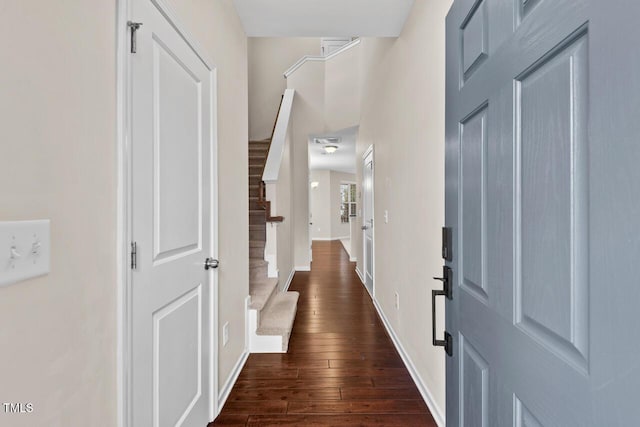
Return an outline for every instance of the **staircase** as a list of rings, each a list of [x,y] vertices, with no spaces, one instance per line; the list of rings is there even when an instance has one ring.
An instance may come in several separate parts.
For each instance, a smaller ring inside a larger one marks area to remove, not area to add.
[[[265,194],[262,176],[271,140],[249,142],[249,273],[250,302],[249,307],[249,343],[250,351],[254,353],[268,353],[287,352],[289,338],[292,330],[297,308],[299,292],[281,292],[278,288],[279,278],[268,278],[268,263],[264,258],[266,239],[266,228],[267,222],[282,222],[284,218],[271,216],[270,203],[265,200]]]

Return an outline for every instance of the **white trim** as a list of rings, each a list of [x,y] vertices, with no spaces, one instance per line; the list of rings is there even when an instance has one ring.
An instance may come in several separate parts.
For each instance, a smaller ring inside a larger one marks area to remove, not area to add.
[[[294,271],[307,272],[311,271],[311,267],[309,266],[298,266],[294,267]]]
[[[225,404],[241,372],[245,365],[250,353],[245,349],[239,358],[231,372],[227,380],[224,385],[220,391],[219,396],[217,403],[218,408],[218,414],[215,415],[217,416]]]
[[[132,0],[117,0],[117,12],[116,31],[117,39],[116,62],[117,66],[116,99],[117,203],[116,219],[117,225],[116,247],[117,263],[117,352],[116,356],[117,366],[117,426],[122,427],[132,427],[132,404],[131,303],[132,299],[131,290],[132,277],[129,265],[129,256],[131,237],[132,206],[131,193],[131,125],[130,121],[132,97],[131,78],[131,65],[127,22],[134,19],[132,15]],[[196,41],[181,23],[173,9],[163,0],[151,0],[154,5],[203,63],[210,72],[212,97],[215,102],[211,105],[211,128],[216,131],[211,135],[211,155],[218,152],[217,123],[217,69],[212,61],[204,54],[205,50]],[[218,403],[218,337],[217,316],[211,315],[211,335],[210,386],[209,395],[210,399],[209,416],[212,421],[216,418],[221,407]],[[216,210],[212,210],[211,234],[216,238],[212,240],[212,256],[218,256],[218,216]],[[218,274],[212,276],[210,304],[215,300],[216,306],[211,306],[212,314],[217,313],[218,291]],[[218,187],[218,164],[211,162],[212,179],[212,191]]]
[[[288,291],[296,271],[295,269],[292,269],[286,282],[284,287],[283,288],[283,292],[284,292]]]
[[[356,265],[355,271],[363,285],[365,284],[364,277],[362,273]],[[366,289],[366,286],[365,287]]]
[[[267,277],[270,278],[278,278],[279,276],[279,270],[275,267],[277,267],[277,254],[266,254],[265,252],[264,259],[268,264],[267,267],[268,268]]]
[[[306,55],[295,63],[294,65],[284,72],[284,77],[287,78],[307,62],[312,62],[316,61],[321,62],[325,62],[346,51],[360,44],[361,40],[359,38],[349,43],[344,45],[343,47],[327,56],[318,56]]]
[[[266,183],[273,183],[277,182],[280,168],[284,153],[291,115],[295,93],[295,89],[286,89],[283,98],[279,113],[277,118],[269,151],[262,176],[262,180]]]
[[[116,31],[117,39],[116,61],[117,67],[116,101],[117,109],[116,113],[117,189],[117,228],[116,232],[117,292],[117,406],[117,423],[119,427],[132,427],[131,396],[132,385],[130,351],[130,332],[129,328],[131,315],[129,304],[131,299],[130,294],[130,280],[131,272],[128,265],[130,238],[130,167],[129,163],[130,155],[130,130],[129,121],[131,93],[130,88],[130,63],[129,59],[127,22],[130,15],[130,0],[117,0],[117,9]]]
[[[151,1],[173,27],[205,65],[211,71],[217,69],[214,62],[205,54],[206,50],[202,46],[190,32],[186,30],[187,26],[182,24],[184,23],[177,17],[179,16],[167,0],[151,0]]]
[[[422,396],[432,415],[436,423],[439,427],[443,427],[446,425],[445,414],[436,403],[433,395],[420,375],[411,358],[404,348],[377,300],[374,297],[373,302],[375,307],[385,327],[404,363]]]

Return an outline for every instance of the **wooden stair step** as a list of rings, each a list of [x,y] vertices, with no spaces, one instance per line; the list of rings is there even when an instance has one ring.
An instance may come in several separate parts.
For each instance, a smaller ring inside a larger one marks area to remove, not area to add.
[[[264,247],[264,243],[266,242],[260,240],[256,241],[257,240],[250,240],[249,243],[249,247]]]

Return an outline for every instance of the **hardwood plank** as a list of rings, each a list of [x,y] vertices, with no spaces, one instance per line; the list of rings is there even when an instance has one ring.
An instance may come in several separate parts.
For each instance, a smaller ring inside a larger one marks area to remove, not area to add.
[[[293,379],[297,378],[298,374],[298,369],[286,368],[278,368],[260,367],[246,366],[241,372],[238,379],[248,379],[283,378],[289,378]]]
[[[288,413],[307,413],[312,414],[335,413],[386,414],[408,414],[429,413],[428,409],[423,401],[419,400],[397,400],[365,400],[343,401],[329,401],[323,402],[319,401],[307,402],[289,402]]]
[[[230,401],[244,401],[248,400],[252,401],[275,400],[289,401],[298,400],[339,400],[341,397],[340,388],[324,388],[312,389],[308,388],[300,389],[246,389],[234,388],[228,399]]]
[[[309,389],[341,387],[370,387],[374,385],[371,377],[329,377],[331,378],[299,379],[294,380],[288,379],[275,379],[253,380],[238,380],[235,385],[234,389],[243,389],[245,388],[257,390],[264,389],[296,389],[309,388]]]
[[[404,364],[401,359],[372,360],[366,360],[363,359],[359,360],[329,360],[329,367],[332,368],[400,368],[404,368]]]
[[[411,387],[415,387],[415,384],[413,380],[410,376],[400,376],[398,377],[378,377],[372,378],[375,387],[380,388],[388,388]]]
[[[390,388],[360,387],[355,388],[349,387],[340,388],[342,400],[355,400],[388,399],[409,399],[418,400],[422,399],[421,395],[415,387],[407,387],[394,389]]]
[[[406,377],[410,378],[406,368],[368,368],[350,368],[346,369],[342,368],[320,369],[299,369],[299,379],[309,378],[326,377],[362,376],[366,376],[377,377],[381,376],[400,377]]]
[[[221,414],[212,422],[208,424],[208,427],[223,426],[229,426],[238,427],[247,425],[249,417],[248,415],[225,415]]]
[[[246,415],[286,413],[288,403],[285,401],[271,400],[265,401],[227,401],[220,415]]]
[[[414,414],[410,415],[402,414],[386,415],[380,414],[368,415],[370,414],[360,415],[355,414],[343,415],[288,415],[261,415],[249,417],[248,426],[259,426],[263,427],[278,426],[294,426],[317,427],[323,426],[348,427],[358,426],[377,427],[438,427],[430,414]]]

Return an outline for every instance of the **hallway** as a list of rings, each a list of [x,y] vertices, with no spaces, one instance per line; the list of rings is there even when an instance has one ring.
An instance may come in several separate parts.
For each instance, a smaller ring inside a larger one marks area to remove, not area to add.
[[[287,354],[251,354],[220,415],[212,425],[246,425],[253,426],[284,425],[312,426],[316,425],[347,426],[432,426],[436,425],[378,316],[369,296],[358,278],[340,241],[313,242],[312,272],[297,272],[289,289],[300,292],[297,315]]]

